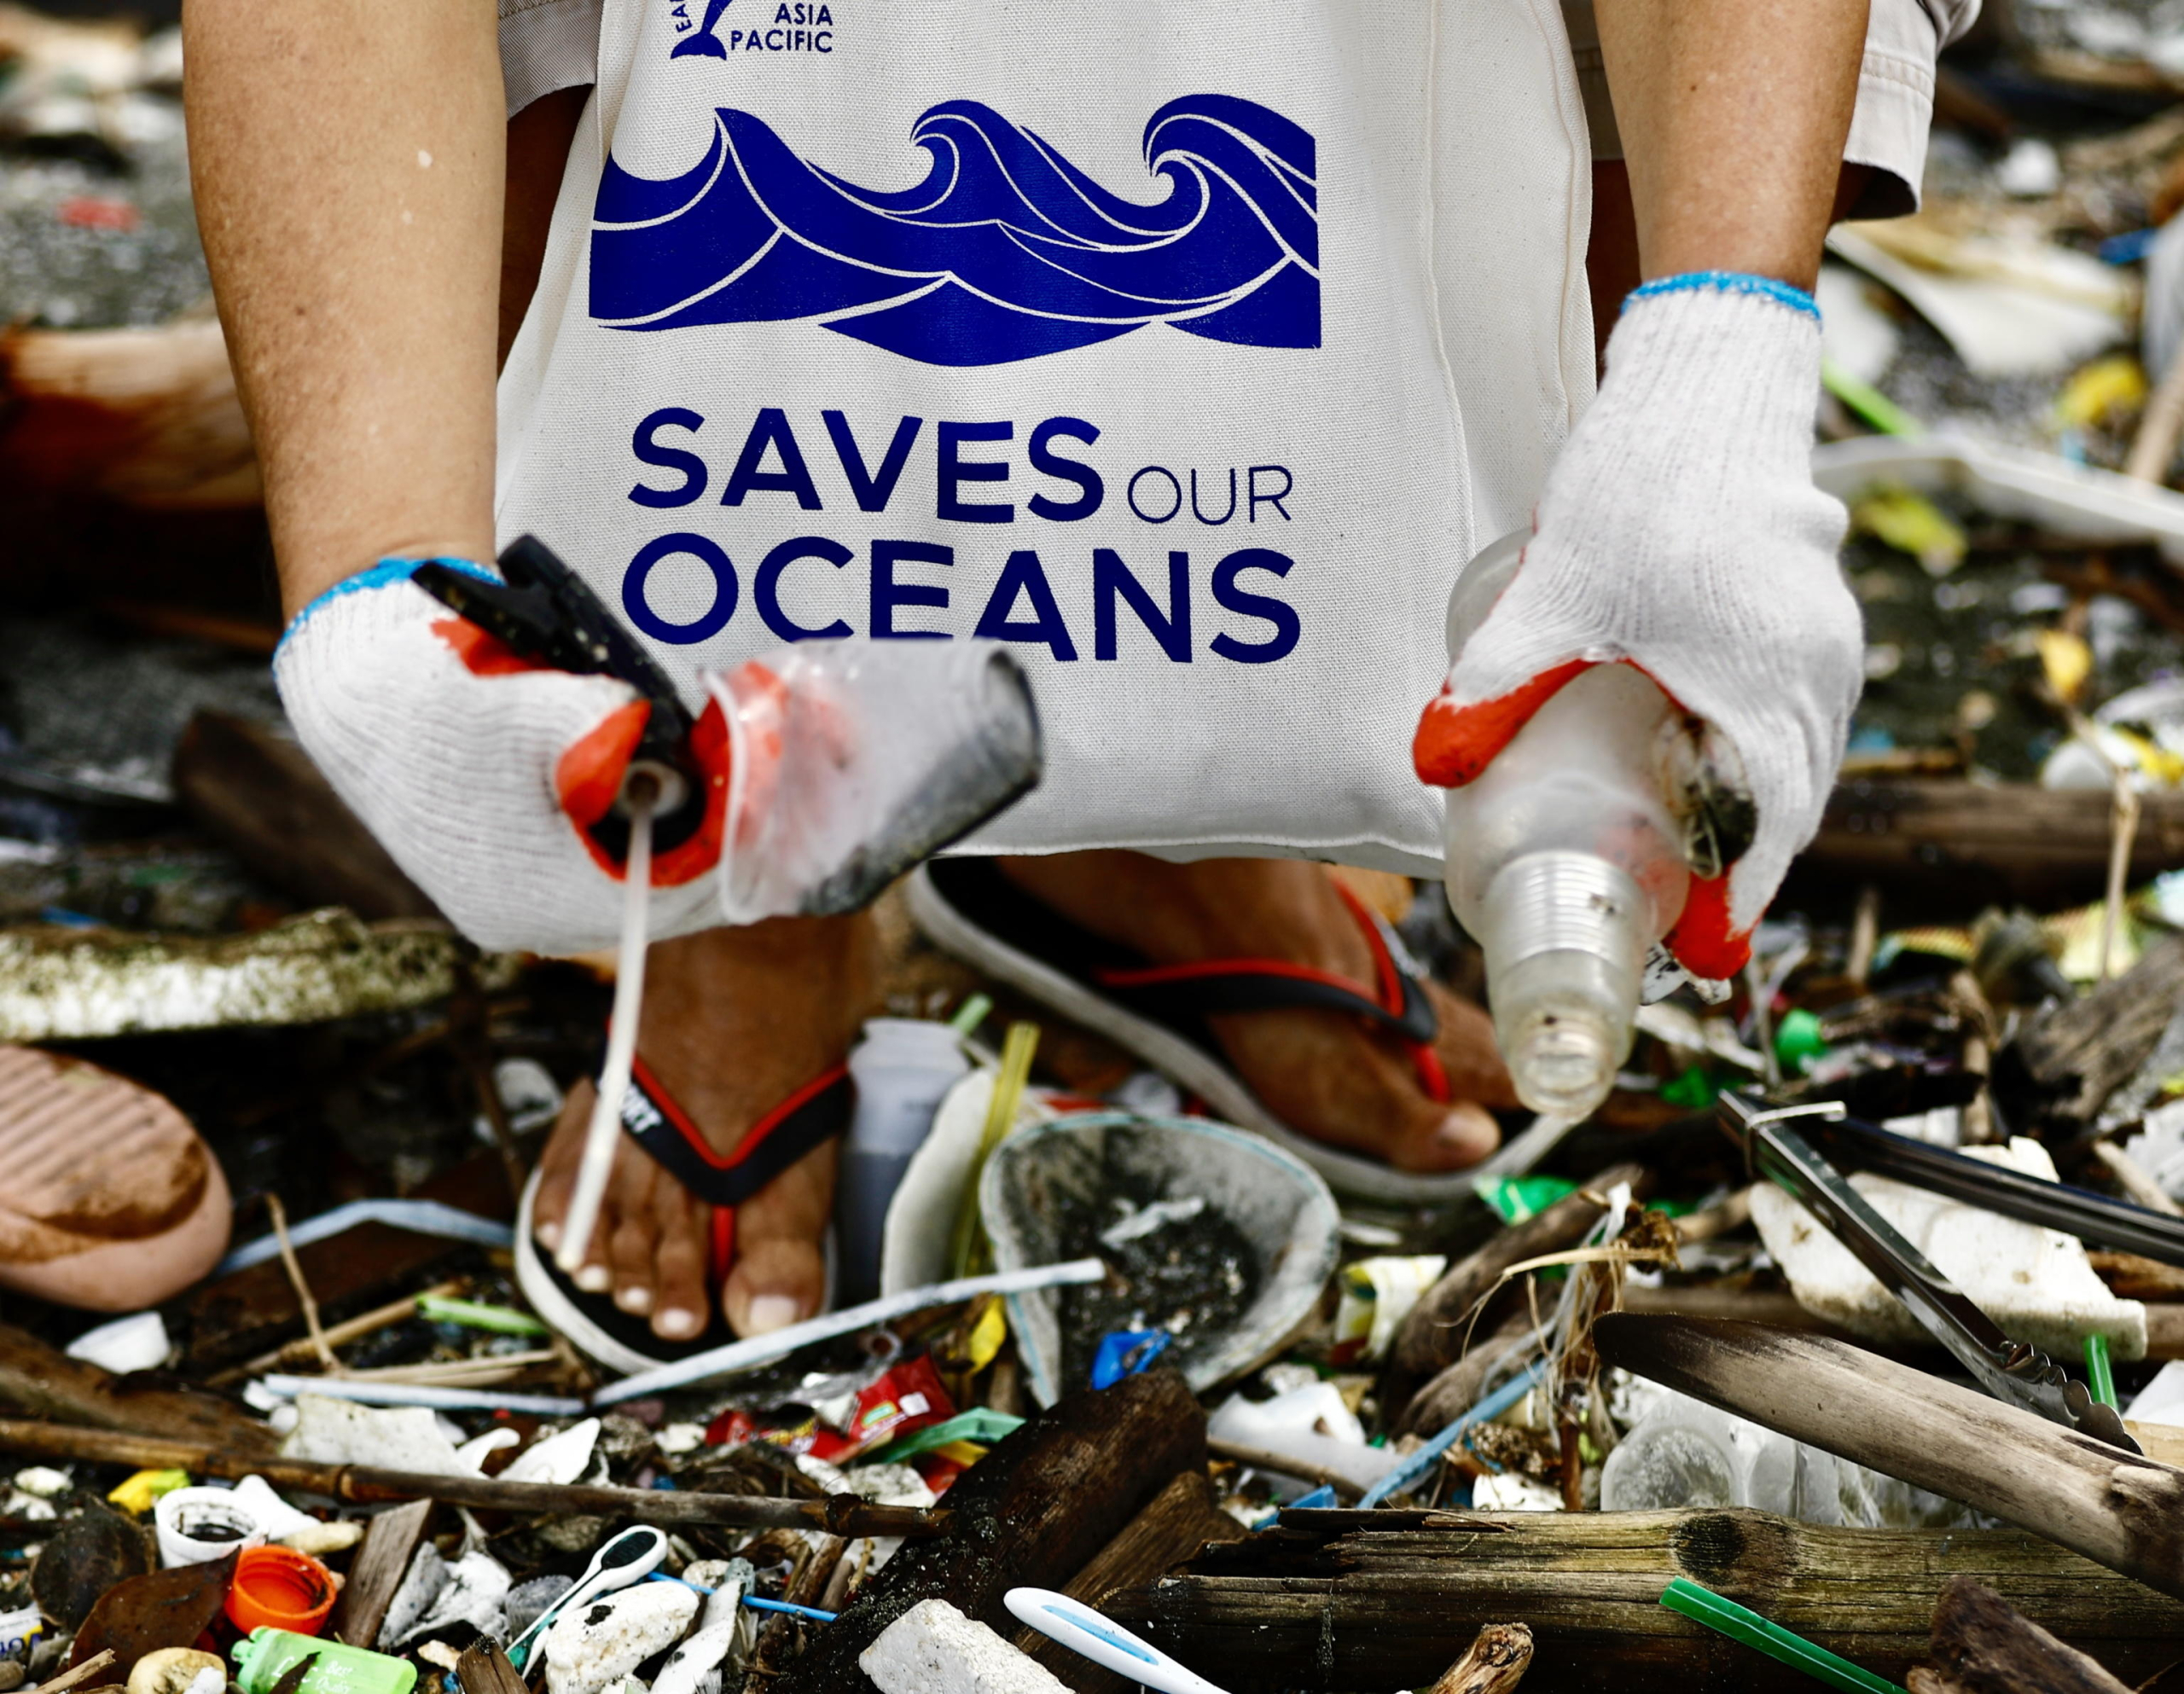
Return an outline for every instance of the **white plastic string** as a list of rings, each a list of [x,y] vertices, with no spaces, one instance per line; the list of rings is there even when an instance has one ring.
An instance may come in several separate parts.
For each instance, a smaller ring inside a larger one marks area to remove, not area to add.
[[[569,1209],[555,1262],[564,1272],[574,1274],[585,1262],[621,1134],[623,1106],[630,1080],[641,1012],[648,934],[648,900],[651,879],[653,812],[660,793],[657,783],[642,775],[629,783],[624,796],[630,823],[623,914],[609,1041]]]

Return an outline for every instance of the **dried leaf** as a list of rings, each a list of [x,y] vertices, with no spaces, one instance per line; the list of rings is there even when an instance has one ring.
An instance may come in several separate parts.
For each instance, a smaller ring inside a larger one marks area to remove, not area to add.
[[[77,1633],[70,1662],[79,1665],[103,1649],[113,1650],[125,1675],[143,1655],[161,1648],[193,1645],[221,1610],[231,1586],[238,1555],[232,1552],[224,1558],[131,1577],[109,1589],[97,1602]]]

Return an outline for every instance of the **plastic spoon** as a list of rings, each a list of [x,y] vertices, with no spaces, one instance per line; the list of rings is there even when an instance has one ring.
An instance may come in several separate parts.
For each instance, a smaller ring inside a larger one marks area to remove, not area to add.
[[[1010,1589],[1003,1599],[1008,1610],[1023,1623],[1101,1665],[1163,1694],[1222,1694],[1225,1691],[1096,1611],[1059,1592],[1032,1587]]]
[[[527,1627],[506,1650],[512,1667],[523,1668],[533,1639],[566,1610],[583,1604],[599,1594],[628,1587],[650,1574],[662,1562],[667,1551],[667,1537],[660,1529],[648,1526],[635,1526],[613,1537],[595,1552],[578,1582]]]

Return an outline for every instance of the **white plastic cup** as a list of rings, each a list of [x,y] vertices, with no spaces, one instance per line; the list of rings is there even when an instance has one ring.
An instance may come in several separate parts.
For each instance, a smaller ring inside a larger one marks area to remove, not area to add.
[[[956,1030],[944,1023],[882,1018],[867,1021],[862,1040],[847,1059],[858,1098],[846,1142],[837,1212],[844,1298],[852,1303],[875,1297],[879,1288],[883,1227],[889,1204],[911,1158],[929,1134],[942,1098],[970,1070]]]
[[[263,1544],[267,1539],[266,1528],[244,1502],[237,1501],[232,1490],[188,1486],[160,1495],[154,1506],[155,1529],[163,1569],[218,1560],[237,1550]]]

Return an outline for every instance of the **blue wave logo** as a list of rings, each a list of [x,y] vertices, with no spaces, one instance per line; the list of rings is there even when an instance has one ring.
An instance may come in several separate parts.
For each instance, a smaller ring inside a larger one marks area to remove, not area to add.
[[[595,206],[589,307],[608,327],[650,332],[700,325],[816,319],[827,328],[926,363],[973,367],[1016,362],[1107,340],[1159,322],[1210,339],[1261,347],[1316,348],[1321,342],[1315,138],[1271,108],[1235,97],[1201,94],[1165,104],[1147,123],[1142,146],[1149,174],[1165,180],[1166,194],[1146,206],[1110,193],[1038,136],[976,102],[947,102],[925,113],[911,134],[932,160],[924,181],[904,192],[868,191],[799,158],[763,119],[723,107],[707,155],[693,171],[667,180],[644,179],[607,161]]]
[[[679,41],[671,50],[671,58],[696,55],[727,58],[727,49],[720,42],[716,32],[720,18],[732,0],[710,0],[698,32]]]

